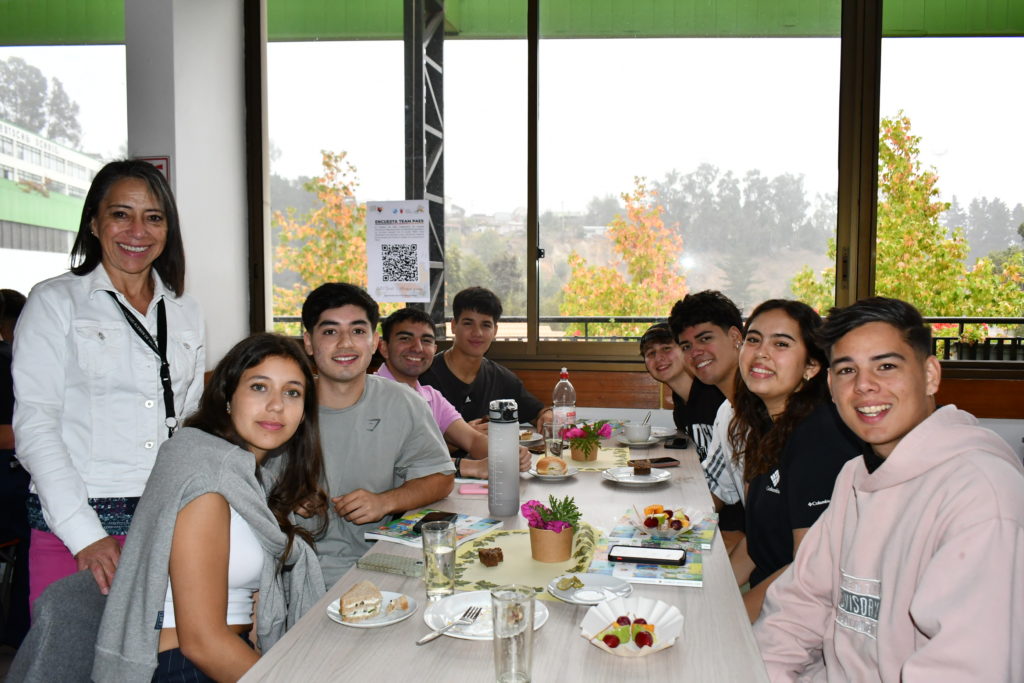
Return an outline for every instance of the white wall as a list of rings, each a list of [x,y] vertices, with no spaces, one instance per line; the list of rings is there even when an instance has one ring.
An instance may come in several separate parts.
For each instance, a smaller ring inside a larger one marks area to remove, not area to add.
[[[212,368],[225,352],[248,332],[248,269],[245,186],[243,36],[242,3],[232,0],[126,0],[125,19],[128,108],[128,151],[131,156],[171,156],[171,179],[180,212],[187,260],[186,291],[198,299],[205,313],[207,329],[207,368]]]

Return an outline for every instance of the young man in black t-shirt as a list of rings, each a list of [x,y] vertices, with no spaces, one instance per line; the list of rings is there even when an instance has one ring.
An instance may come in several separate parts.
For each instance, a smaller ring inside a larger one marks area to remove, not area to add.
[[[706,478],[720,516],[720,525],[727,548],[731,549],[741,538],[745,523],[742,501],[742,485],[735,482],[738,475],[741,479],[742,467],[733,462],[722,437],[726,433],[731,412],[724,401],[732,402],[738,361],[738,351],[741,339],[742,320],[739,308],[727,297],[716,290],[706,290],[697,293],[689,294],[674,304],[669,319],[670,328],[683,353],[686,369],[699,381],[716,388],[724,397],[714,418],[711,436],[717,447],[709,439],[707,457],[703,463]],[[727,497],[725,490],[740,488]]]
[[[502,310],[500,299],[491,291],[481,287],[470,287],[459,292],[453,299],[453,319],[450,326],[454,339],[452,347],[436,355],[430,369],[419,378],[422,384],[436,388],[459,412],[463,419],[472,426],[485,433],[490,400],[510,398],[517,401],[520,422],[529,422],[540,428],[544,420],[551,421],[551,410],[525,389],[523,383],[512,371],[484,357],[495,337]]]
[[[672,390],[673,408],[673,420],[677,429],[686,433],[692,441],[701,461],[705,460],[712,435],[712,428],[717,411],[725,397],[717,387],[695,380],[686,368],[682,351],[672,334],[667,322],[653,324],[640,339],[640,351],[649,374],[657,381],[667,385]]]

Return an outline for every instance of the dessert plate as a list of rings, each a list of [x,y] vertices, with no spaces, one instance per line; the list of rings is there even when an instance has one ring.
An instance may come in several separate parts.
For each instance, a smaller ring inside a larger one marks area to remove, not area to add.
[[[554,578],[547,586],[548,592],[555,597],[566,602],[579,605],[593,605],[616,598],[628,597],[633,592],[633,587],[630,583],[608,575],[589,573],[581,574],[568,574]],[[557,587],[558,580],[575,575],[584,584],[583,588],[563,590]]]
[[[677,430],[668,428],[656,427],[652,427],[651,436],[657,439],[662,440],[674,437],[677,435]]]
[[[533,426],[529,424],[520,424],[519,429],[519,433],[520,437],[519,441],[520,445],[529,448],[543,444],[543,436],[533,428]]]
[[[601,473],[604,479],[626,486],[633,486],[637,487],[648,486],[668,481],[671,477],[671,472],[665,469],[652,470],[650,474],[646,475],[639,475],[633,474],[633,467],[617,467],[605,470]]]
[[[529,474],[541,480],[552,481],[561,481],[575,476],[579,471],[577,467],[569,465],[565,474],[539,474],[533,466],[528,472]]]
[[[417,610],[417,604],[414,598],[408,595],[404,596],[408,602],[408,608],[403,610],[397,609],[389,613],[383,614],[368,620],[357,622],[350,622],[343,620],[340,611],[340,598],[330,603],[327,608],[327,615],[331,620],[349,627],[360,628],[374,628],[386,626],[399,622],[411,616]],[[382,611],[386,610],[386,605],[403,596],[401,593],[382,591],[382,602],[385,607]]]
[[[661,443],[661,438],[657,437],[652,434],[646,441],[631,441],[623,434],[616,436],[616,438],[619,444],[633,448],[648,448]]]
[[[490,591],[482,590],[454,594],[429,605],[424,611],[424,621],[430,629],[437,630],[458,619],[468,607],[477,606],[482,608],[479,616],[473,624],[456,626],[447,631],[444,635],[467,640],[493,640],[492,605]],[[534,630],[539,629],[548,619],[549,611],[546,605],[540,600],[535,600]]]
[[[676,606],[652,598],[635,596],[627,599],[616,599],[593,606],[586,613],[581,624],[581,636],[600,649],[618,656],[635,657],[648,655],[670,647],[681,634],[684,620],[683,616]],[[641,617],[655,626],[653,647],[637,647],[633,642],[621,644],[613,649],[595,637],[603,630],[614,623],[619,616],[627,616],[631,619]]]

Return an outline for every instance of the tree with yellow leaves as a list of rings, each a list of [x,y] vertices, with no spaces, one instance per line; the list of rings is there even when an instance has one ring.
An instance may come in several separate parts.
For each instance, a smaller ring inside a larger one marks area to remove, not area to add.
[[[616,257],[607,266],[591,265],[575,248],[568,257],[571,274],[563,290],[563,299],[559,309],[561,316],[597,315],[606,316],[666,316],[673,303],[687,293],[686,278],[679,263],[683,248],[681,236],[666,227],[662,219],[663,207],[657,203],[657,194],[648,189],[644,178],[634,178],[634,191],[623,195],[625,215],[618,215],[610,222],[605,238],[610,239]],[[647,325],[636,323],[612,323],[587,326],[591,336],[637,336],[643,332]],[[569,327],[567,334],[576,334],[582,326]]]
[[[357,201],[354,191],[358,184],[353,165],[345,160],[346,153],[322,151],[323,171],[303,187],[316,196],[321,206],[300,219],[293,210],[274,212],[273,224],[280,228],[274,263],[275,273],[293,272],[299,280],[290,287],[274,286],[274,316],[297,316],[308,293],[321,284],[332,281],[343,281],[365,287],[367,283],[365,204]],[[299,329],[295,324],[278,323],[275,330],[294,333]]]

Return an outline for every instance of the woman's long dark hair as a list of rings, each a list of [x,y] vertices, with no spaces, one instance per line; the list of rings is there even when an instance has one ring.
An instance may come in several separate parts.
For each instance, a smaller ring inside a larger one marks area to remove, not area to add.
[[[185,274],[185,257],[177,207],[169,185],[163,175],[149,162],[138,160],[121,160],[108,163],[94,177],[84,202],[79,228],[71,253],[71,271],[76,275],[84,275],[93,271],[102,261],[102,246],[97,236],[92,233],[92,221],[98,216],[100,205],[113,185],[123,179],[132,178],[144,181],[152,194],[160,203],[164,213],[167,229],[166,241],[163,251],[153,262],[153,267],[167,288],[179,296],[184,292]]]
[[[289,556],[296,533],[312,545],[315,537],[325,532],[327,523],[326,508],[327,498],[320,486],[323,462],[319,438],[317,393],[312,370],[304,350],[294,341],[281,335],[261,333],[250,336],[235,345],[216,366],[202,396],[198,410],[183,424],[218,436],[247,450],[248,445],[237,432],[226,408],[245,371],[260,364],[268,357],[279,357],[294,360],[304,375],[304,418],[293,436],[279,448],[267,453],[267,459],[280,456],[283,460],[267,502],[281,529],[287,536],[287,544],[280,559],[282,563]],[[319,528],[313,532],[291,523],[290,514],[300,506],[315,510],[320,520]]]
[[[729,425],[728,434],[735,462],[744,462],[744,481],[749,482],[756,476],[767,473],[778,465],[783,448],[794,428],[820,404],[828,399],[827,375],[828,359],[815,342],[815,334],[822,324],[822,319],[810,306],[795,300],[773,299],[761,303],[749,316],[743,330],[744,343],[751,324],[759,315],[774,310],[781,310],[798,324],[802,341],[807,351],[808,360],[816,360],[820,367],[816,375],[809,380],[802,382],[788,398],[784,412],[773,420],[762,399],[749,390],[738,371],[735,380],[734,415]]]

